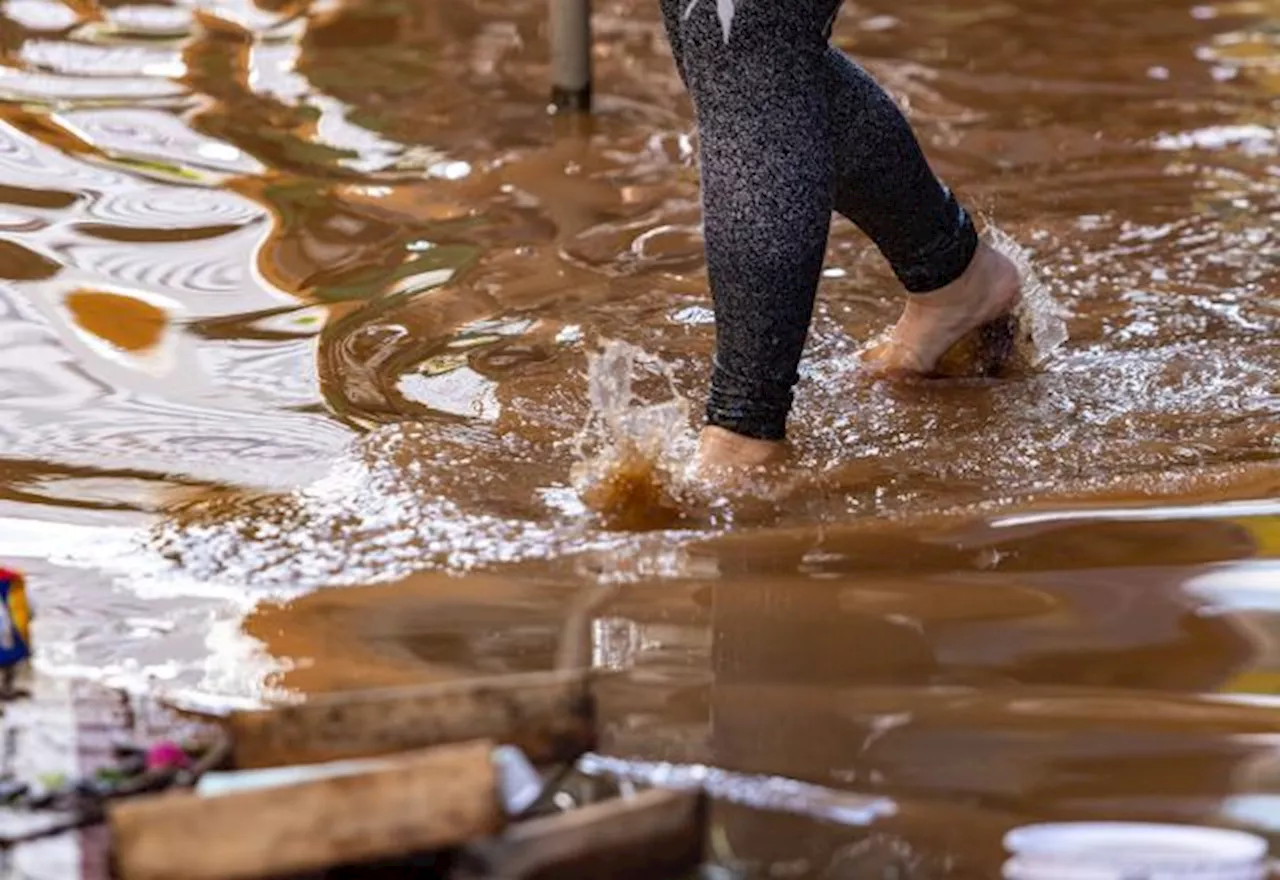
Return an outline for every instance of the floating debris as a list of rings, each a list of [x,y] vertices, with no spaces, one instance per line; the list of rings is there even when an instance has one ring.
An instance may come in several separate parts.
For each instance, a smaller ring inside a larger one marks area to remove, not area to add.
[[[16,676],[30,661],[31,654],[30,625],[32,617],[27,599],[25,581],[21,574],[12,570],[0,568],[0,697],[10,700],[27,694],[16,686]]]

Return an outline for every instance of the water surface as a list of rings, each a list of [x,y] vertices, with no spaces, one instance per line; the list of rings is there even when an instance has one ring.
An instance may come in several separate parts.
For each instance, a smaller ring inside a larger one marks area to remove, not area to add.
[[[924,877],[988,872],[1005,828],[1034,818],[1132,816],[1273,826],[1280,551],[1280,225],[1280,5],[1268,0],[1195,6],[1169,1],[849,4],[836,37],[902,99],[937,169],[976,209],[1027,248],[1048,291],[1065,310],[1069,340],[1034,376],[888,386],[861,377],[853,357],[901,308],[891,274],[858,231],[835,222],[794,430],[800,459],[795,485],[761,504],[714,506],[668,528],[637,533],[607,529],[583,509],[570,480],[591,408],[587,358],[611,341],[637,347],[669,374],[683,399],[700,400],[712,338],[702,263],[692,120],[650,2],[597,3],[599,113],[586,123],[548,117],[544,2],[399,3],[382,0],[115,2],[0,0],[0,557],[31,574],[42,668],[235,704],[347,688],[550,667],[565,644],[622,675],[606,694],[606,752],[644,776],[658,762],[717,768],[744,796],[719,812],[718,854],[771,877],[840,876],[898,863]],[[769,790],[768,776],[891,801],[869,835],[857,810],[748,811]],[[642,403],[670,394],[661,378],[637,382]]]

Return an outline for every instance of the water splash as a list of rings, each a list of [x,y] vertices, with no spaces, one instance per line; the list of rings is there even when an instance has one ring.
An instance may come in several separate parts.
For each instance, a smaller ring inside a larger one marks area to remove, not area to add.
[[[1014,262],[1021,281],[1022,299],[1014,313],[1019,329],[1014,351],[1015,365],[1027,370],[1039,369],[1067,340],[1066,311],[1053,297],[1032,264],[1030,252],[1002,230],[989,223],[986,230],[991,245]]]
[[[571,472],[571,482],[585,504],[612,529],[642,530],[668,527],[683,519],[686,508],[684,495],[690,486],[696,441],[689,419],[689,401],[679,392],[669,367],[657,358],[631,344],[608,340],[599,352],[588,356],[588,384],[590,408],[584,428],[574,440],[577,461]],[[669,396],[657,403],[642,404],[636,390],[638,384],[655,385]]]
[[[1013,262],[1019,274],[1022,296],[1019,304],[1011,314],[982,326],[959,340],[941,358],[935,369],[937,375],[956,378],[968,377],[1025,375],[1040,370],[1054,352],[1065,343],[1068,335],[1063,311],[1036,272],[1029,251],[1002,230],[988,221],[985,230],[989,243]]]

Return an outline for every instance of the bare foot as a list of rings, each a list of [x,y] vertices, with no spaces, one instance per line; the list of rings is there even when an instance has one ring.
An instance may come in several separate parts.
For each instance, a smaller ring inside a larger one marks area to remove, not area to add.
[[[968,333],[1010,312],[1020,300],[1020,281],[1017,268],[1008,257],[983,242],[963,275],[947,286],[928,294],[910,294],[902,315],[886,340],[865,353],[864,359],[876,372],[890,373],[928,374],[933,371],[944,354]]]
[[[698,465],[703,474],[733,470],[751,469],[781,462],[786,456],[786,442],[761,440],[740,435],[716,426],[707,426],[701,431],[698,454]]]

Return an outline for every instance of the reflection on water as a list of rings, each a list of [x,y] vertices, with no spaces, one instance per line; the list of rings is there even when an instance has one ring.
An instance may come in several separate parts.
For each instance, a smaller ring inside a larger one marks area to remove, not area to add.
[[[1183,2],[914,4],[907,12],[880,0],[846,9],[836,36],[902,98],[938,170],[1029,254],[1048,294],[1065,309],[1070,340],[1031,376],[892,385],[867,381],[853,355],[898,313],[893,277],[861,235],[836,223],[794,426],[801,467],[755,503],[711,499],[634,532],[590,515],[574,477],[643,412],[677,454],[701,395],[713,333],[704,287],[692,119],[650,3],[597,4],[600,113],[588,121],[547,117],[544,3],[399,4],[375,0],[118,3],[0,0],[0,557],[31,572],[43,666],[225,702],[551,666],[566,646],[623,675],[609,686],[607,756],[634,775],[709,772],[727,795],[719,853],[778,875],[842,877],[895,865],[918,876],[988,871],[1004,827],[1040,816],[1140,816],[1276,826],[1273,720],[1280,682],[1275,592],[1280,583],[1279,141],[1275,138],[1280,7],[1270,0],[1200,7]],[[632,405],[603,426],[587,373],[603,344],[642,353]],[[742,808],[805,791],[811,808],[759,815]],[[894,808],[873,818],[846,808],[869,797]]]

